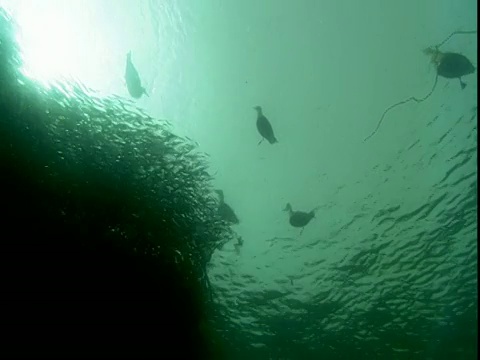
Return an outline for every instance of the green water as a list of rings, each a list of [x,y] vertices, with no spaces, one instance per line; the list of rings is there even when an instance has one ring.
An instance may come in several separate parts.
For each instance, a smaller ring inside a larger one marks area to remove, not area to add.
[[[412,96],[423,97],[434,83],[435,69],[422,50],[443,41],[452,31],[477,29],[477,2],[428,1],[421,4],[412,0],[392,4],[381,1],[300,1],[296,3],[212,0],[199,2],[122,1],[44,2],[34,11],[28,1],[0,1],[14,15],[34,29],[30,17],[64,16],[76,31],[64,43],[72,48],[49,47],[44,63],[61,62],[62,51],[73,55],[64,71],[102,93],[128,96],[123,81],[125,53],[130,50],[149,95],[136,103],[153,117],[168,119],[177,133],[192,138],[209,157],[215,186],[222,189],[241,221],[234,227],[245,243],[239,250],[231,242],[215,252],[208,267],[215,303],[215,325],[234,359],[476,359],[477,347],[477,73],[464,77],[467,87],[462,91],[457,80],[440,79],[434,94],[424,103],[408,103],[389,112],[378,133],[366,143],[362,140],[373,131],[385,107]],[[254,105],[261,105],[275,130],[279,143],[256,145],[260,139],[255,127]],[[463,53],[477,66],[476,35],[458,35],[443,46],[442,50]],[[314,220],[302,232],[290,226],[284,208],[287,202],[300,211],[319,207]]]

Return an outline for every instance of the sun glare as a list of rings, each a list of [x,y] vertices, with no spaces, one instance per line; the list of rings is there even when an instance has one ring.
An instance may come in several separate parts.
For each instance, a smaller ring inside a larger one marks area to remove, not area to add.
[[[23,1],[15,0],[7,7],[11,12],[19,26],[17,37],[22,52],[23,64],[22,72],[27,76],[45,84],[62,78],[78,80],[88,86],[103,91],[106,84],[109,70],[111,70],[111,44],[106,44],[102,34],[101,24],[95,21],[95,16],[92,16],[93,10],[88,8],[85,2],[71,0],[67,1],[46,0],[36,1]]]
[[[22,21],[22,32],[19,39],[22,46],[24,61],[24,71],[27,75],[40,80],[46,80],[63,76],[75,76],[75,70],[79,68],[79,59],[72,41],[74,36],[74,24],[68,23],[67,19],[52,14],[44,17],[39,17],[28,14],[26,21]]]

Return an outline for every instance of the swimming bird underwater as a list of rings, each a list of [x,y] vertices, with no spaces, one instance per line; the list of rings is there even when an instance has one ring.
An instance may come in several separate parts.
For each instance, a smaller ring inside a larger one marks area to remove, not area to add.
[[[468,58],[461,54],[452,52],[442,52],[438,49],[449,40],[453,36],[459,34],[477,34],[476,30],[472,31],[456,31],[452,33],[443,41],[439,44],[428,48],[422,51],[426,54],[430,56],[432,62],[435,66],[436,70],[436,74],[433,86],[428,94],[422,98],[417,98],[412,96],[407,99],[394,104],[389,107],[384,111],[373,132],[364,139],[365,142],[377,133],[387,113],[394,108],[400,105],[413,101],[417,103],[420,103],[428,99],[433,93],[437,85],[438,80],[438,76],[448,79],[458,78],[462,89],[466,88],[466,84],[461,77],[474,73],[476,69],[475,68]]]
[[[125,78],[128,91],[130,95],[134,98],[139,99],[143,94],[148,95],[144,87],[142,87],[140,78],[138,72],[132,62],[131,57],[131,50],[127,54],[125,74]]]
[[[273,130],[273,129],[269,121],[264,115],[261,107],[259,106],[255,106],[254,108],[257,112],[257,119],[256,123],[257,129],[261,136],[262,136],[262,140],[257,144],[260,144],[265,138],[271,144],[277,143],[278,141],[275,136]]]
[[[304,228],[315,216],[315,211],[319,208],[317,207],[309,212],[297,211],[293,211],[292,207],[290,203],[287,203],[285,208],[284,211],[288,211],[289,213],[289,222],[291,226],[299,228],[302,228],[301,234],[302,233]]]
[[[448,52],[442,52],[435,47],[431,47],[424,50],[424,53],[431,56],[432,63],[436,66],[437,75],[445,78],[450,79],[458,78],[462,89],[466,88],[466,83],[462,81],[462,76],[468,75],[474,73],[476,69],[475,68],[468,58],[463,55],[458,53]]]
[[[222,220],[232,224],[238,224],[239,220],[237,216],[233,210],[229,205],[225,203],[224,198],[224,194],[223,190],[215,190],[215,191],[219,196],[219,201],[218,214]]]
[[[240,236],[237,237],[237,241],[234,245],[234,248],[237,254],[241,253],[240,252],[241,247],[242,247],[244,242],[242,237]]]

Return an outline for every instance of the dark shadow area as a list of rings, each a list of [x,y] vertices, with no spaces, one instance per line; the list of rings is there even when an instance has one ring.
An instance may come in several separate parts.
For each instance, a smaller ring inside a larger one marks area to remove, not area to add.
[[[2,201],[0,248],[0,321],[2,332],[0,343],[0,358],[131,358],[208,359],[221,358],[213,350],[212,330],[208,324],[209,290],[205,267],[215,248],[228,238],[230,230],[215,217],[216,209],[202,157],[193,152],[190,144],[168,132],[165,125],[127,107],[120,99],[95,99],[76,84],[44,89],[22,76],[12,20],[0,8],[0,189]]]

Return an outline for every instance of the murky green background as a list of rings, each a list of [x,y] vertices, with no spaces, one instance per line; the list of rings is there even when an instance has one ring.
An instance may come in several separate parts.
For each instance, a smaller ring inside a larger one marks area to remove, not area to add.
[[[230,242],[215,253],[208,267],[218,314],[216,324],[235,358],[290,359],[351,359],[474,359],[477,349],[477,73],[464,78],[468,85],[461,91],[458,81],[440,78],[435,92],[424,104],[409,103],[390,112],[375,137],[364,144],[363,139],[374,129],[384,109],[397,101],[429,93],[436,71],[422,50],[439,43],[453,31],[477,29],[476,1],[405,1],[396,3],[381,1],[217,1],[1,1],[0,5],[10,10],[24,31],[20,41],[25,53],[25,72],[42,82],[66,74],[103,94],[128,95],[123,80],[125,53],[130,50],[149,95],[136,103],[153,117],[170,120],[176,133],[192,138],[209,157],[215,186],[224,189],[226,200],[234,209],[242,222],[234,228],[246,243],[238,252]],[[320,205],[317,216],[302,233],[290,226],[283,209],[288,201],[297,209],[309,210]],[[461,52],[477,66],[477,35],[457,35],[441,48],[445,51]],[[256,145],[260,139],[255,127],[254,105],[261,105],[275,130],[279,143]]]

